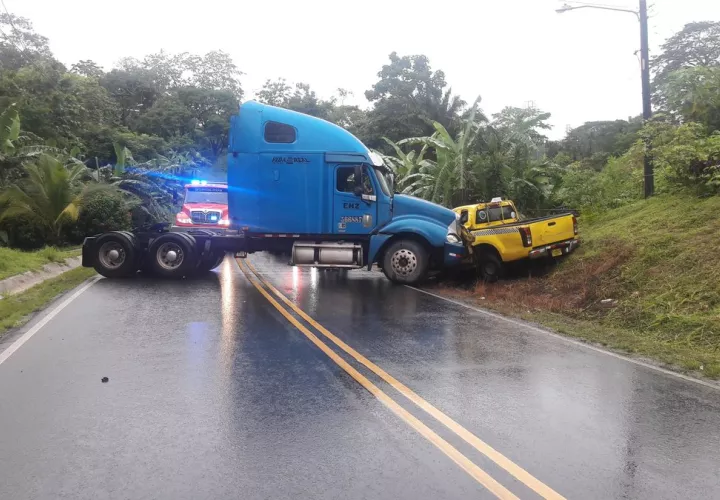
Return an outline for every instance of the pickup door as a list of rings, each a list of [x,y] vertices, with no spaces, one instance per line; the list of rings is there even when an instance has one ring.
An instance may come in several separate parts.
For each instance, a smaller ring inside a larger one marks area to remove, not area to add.
[[[536,221],[523,221],[523,223],[529,226],[532,237],[532,247],[538,247],[573,239],[575,238],[575,227],[574,216],[570,214],[561,215],[561,216],[546,218]]]

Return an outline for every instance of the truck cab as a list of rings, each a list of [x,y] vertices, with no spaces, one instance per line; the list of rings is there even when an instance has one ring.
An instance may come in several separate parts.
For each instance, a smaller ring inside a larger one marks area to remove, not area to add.
[[[201,180],[194,180],[184,186],[183,204],[180,212],[176,214],[175,220],[171,231],[181,232],[196,228],[210,230],[216,233],[221,233],[230,226],[229,216],[227,183],[211,183]]]
[[[228,185],[192,183],[186,187],[185,202],[170,231],[162,223],[130,232],[116,231],[86,238],[83,244],[83,266],[93,267],[106,278],[128,276],[140,269],[162,276],[175,278],[216,268],[228,251],[242,258],[257,251],[289,252],[291,265],[330,268],[368,268],[377,264],[392,282],[416,285],[430,272],[471,262],[473,238],[452,210],[421,199],[394,193],[392,172],[384,165],[381,157],[344,129],[321,119],[284,109],[249,101],[240,106],[239,114],[231,118],[227,167]]]
[[[379,155],[371,151],[352,134],[338,126],[311,116],[250,101],[243,104],[231,123],[228,165],[230,224],[232,228],[263,239],[265,247],[282,247],[292,255],[291,263],[300,266],[331,267],[371,267],[374,262],[394,281],[412,284],[422,278],[428,270],[459,264],[468,253],[469,239],[451,210],[424,200],[394,193],[392,174]]]

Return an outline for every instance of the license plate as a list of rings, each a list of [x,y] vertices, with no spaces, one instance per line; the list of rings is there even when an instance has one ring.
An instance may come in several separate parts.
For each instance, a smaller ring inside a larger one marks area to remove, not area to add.
[[[551,255],[554,257],[558,257],[563,255],[563,250],[561,249],[554,249],[551,251]]]

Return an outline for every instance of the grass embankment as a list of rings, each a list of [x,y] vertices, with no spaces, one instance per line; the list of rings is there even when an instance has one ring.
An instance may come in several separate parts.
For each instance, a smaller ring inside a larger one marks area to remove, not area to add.
[[[19,294],[7,296],[0,301],[0,336],[9,329],[20,326],[26,322],[29,315],[43,307],[62,293],[75,287],[96,273],[93,269],[79,267],[54,278],[45,281]]]
[[[46,247],[44,249],[32,252],[27,252],[15,250],[7,248],[0,248],[0,280],[31,270],[37,270],[50,263],[57,262],[62,262],[66,259],[72,257],[79,256],[81,252],[80,247],[67,248],[59,249],[55,247]]]
[[[654,359],[683,370],[697,372],[711,378],[720,378],[720,213],[720,197],[701,199],[679,196],[659,196],[646,202],[640,202],[591,218],[580,218],[581,247],[547,276],[507,281],[492,285],[477,284],[471,294],[479,304],[549,326],[562,333],[634,354]]]

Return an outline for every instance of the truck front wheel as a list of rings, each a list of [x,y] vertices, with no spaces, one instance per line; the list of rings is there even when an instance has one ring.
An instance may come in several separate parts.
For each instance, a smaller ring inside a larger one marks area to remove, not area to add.
[[[135,247],[135,239],[133,233],[119,232],[112,232],[101,235],[95,242],[95,258],[94,269],[101,275],[108,278],[118,278],[131,276],[137,272],[137,253]]]
[[[148,264],[153,274],[168,278],[181,278],[191,273],[196,268],[196,253],[194,243],[194,237],[180,233],[168,233],[159,237],[150,245],[148,259]]]
[[[425,248],[418,242],[411,240],[400,240],[391,244],[384,254],[382,265],[383,272],[388,279],[396,283],[412,285],[421,282],[425,277],[428,269],[429,261],[429,257]]]

